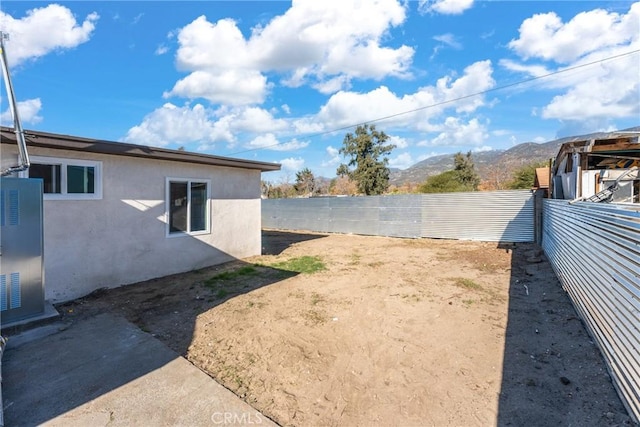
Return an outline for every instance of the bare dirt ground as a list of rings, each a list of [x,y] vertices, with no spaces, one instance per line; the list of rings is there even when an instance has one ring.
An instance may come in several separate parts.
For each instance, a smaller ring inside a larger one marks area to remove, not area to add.
[[[602,358],[538,247],[532,244],[503,245],[492,243],[408,239],[268,231],[263,233],[263,256],[105,291],[57,307],[67,321],[74,322],[103,311],[119,313],[159,339],[280,425],[423,425],[517,425],[632,425],[615,391]],[[304,256],[318,257],[326,269],[300,275],[277,267]]]

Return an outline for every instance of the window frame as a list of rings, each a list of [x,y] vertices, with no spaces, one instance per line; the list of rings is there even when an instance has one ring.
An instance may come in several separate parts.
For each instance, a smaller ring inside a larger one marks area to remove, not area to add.
[[[185,236],[193,236],[211,234],[211,222],[212,218],[211,211],[211,179],[196,178],[166,177],[165,182],[165,237],[170,238]],[[170,191],[171,183],[183,183],[187,184],[187,227],[190,231],[171,231],[170,214]],[[200,183],[206,185],[205,218],[205,230],[191,231],[191,184]]]
[[[41,156],[30,156],[30,163],[41,165],[60,165],[60,193],[43,193],[43,200],[101,200],[103,197],[103,186],[102,161],[92,160],[74,159],[57,157]],[[68,193],[67,170],[67,166],[94,167],[94,193]],[[29,169],[19,173],[21,178],[29,178]]]

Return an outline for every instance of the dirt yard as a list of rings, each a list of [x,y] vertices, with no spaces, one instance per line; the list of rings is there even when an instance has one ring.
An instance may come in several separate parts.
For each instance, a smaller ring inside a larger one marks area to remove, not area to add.
[[[427,426],[496,425],[632,425],[613,387],[603,361],[538,247],[532,244],[502,245],[491,243],[274,232],[263,233],[263,256],[98,293],[57,307],[70,323],[104,311],[119,313],[168,345],[277,423],[298,426],[371,425]]]

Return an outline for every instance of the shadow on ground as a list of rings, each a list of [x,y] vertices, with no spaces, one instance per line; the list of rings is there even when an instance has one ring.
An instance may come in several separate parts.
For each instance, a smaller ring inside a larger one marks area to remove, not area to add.
[[[295,232],[288,232],[273,230],[263,230],[262,235],[262,255],[278,255],[280,254],[289,247],[297,243],[322,238],[328,236],[325,234],[314,234]]]
[[[541,248],[536,244],[501,244],[499,248],[512,252],[508,315],[504,353],[502,383],[499,401],[498,426],[605,425],[631,425],[630,419],[612,384],[600,351],[590,338],[580,318],[555,275]],[[564,360],[580,360],[580,364],[568,363]]]

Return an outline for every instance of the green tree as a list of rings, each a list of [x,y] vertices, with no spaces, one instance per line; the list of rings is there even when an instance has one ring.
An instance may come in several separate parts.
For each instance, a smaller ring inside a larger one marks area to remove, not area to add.
[[[359,192],[369,195],[378,195],[383,193],[388,189],[389,181],[388,156],[396,145],[390,144],[384,145],[389,138],[384,132],[376,130],[374,125],[363,124],[357,127],[354,134],[348,132],[343,141],[343,146],[340,150],[340,154],[349,158],[349,162],[338,167],[337,176],[347,176],[357,183]]]
[[[459,152],[454,155],[454,169],[428,178],[418,189],[419,192],[426,193],[464,192],[473,191],[477,191],[480,179],[475,170],[474,164],[471,156],[471,152],[467,152],[466,156]]]
[[[419,186],[418,191],[422,193],[437,193],[460,192],[470,191],[470,188],[461,183],[457,171],[451,170],[429,177],[423,184]]]
[[[294,185],[295,190],[299,195],[303,195],[312,196],[316,189],[316,182],[315,177],[312,171],[308,168],[305,168],[296,173],[296,181]]]
[[[457,173],[457,179],[465,186],[471,189],[471,191],[477,191],[480,179],[477,173],[476,174],[474,163],[472,159],[471,150],[466,155],[466,156],[459,152],[454,155],[454,169]]]
[[[534,185],[536,173],[536,169],[547,166],[546,162],[537,162],[526,165],[519,168],[513,173],[512,180],[507,184],[507,188],[512,189],[531,189]]]

